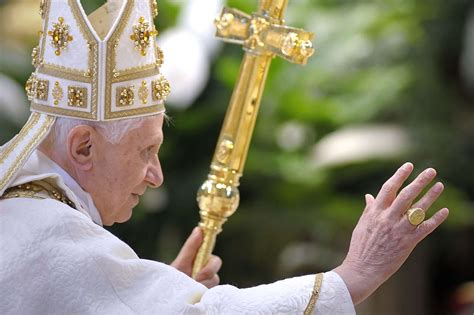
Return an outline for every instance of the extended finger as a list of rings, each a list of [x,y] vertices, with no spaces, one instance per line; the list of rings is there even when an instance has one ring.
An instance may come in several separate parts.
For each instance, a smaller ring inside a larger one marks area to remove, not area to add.
[[[436,175],[436,170],[429,168],[420,173],[414,181],[402,189],[394,201],[391,208],[394,215],[399,215],[405,213],[408,207],[410,207],[414,200],[433,179]]]
[[[434,231],[439,225],[445,221],[449,214],[449,210],[447,208],[443,208],[437,212],[429,219],[420,224],[416,230],[415,235],[417,238],[417,242],[419,242]]]
[[[411,207],[416,208],[420,208],[426,211],[431,207],[431,206],[437,199],[440,196],[444,189],[444,185],[440,182],[438,182],[430,188],[428,192],[418,201]]]
[[[211,279],[217,274],[220,269],[222,265],[222,261],[219,256],[212,255],[207,263],[200,272],[196,275],[195,279],[196,281],[201,282],[206,281]]]
[[[395,197],[397,192],[409,176],[413,170],[413,163],[406,163],[400,167],[391,178],[384,183],[375,200],[376,204],[380,207],[385,208],[391,204]]]

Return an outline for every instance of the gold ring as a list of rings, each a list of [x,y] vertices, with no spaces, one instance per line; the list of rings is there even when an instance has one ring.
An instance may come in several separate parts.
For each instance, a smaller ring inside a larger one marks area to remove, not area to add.
[[[425,212],[423,209],[419,208],[411,208],[406,212],[408,220],[413,226],[417,226],[423,222],[425,218]]]

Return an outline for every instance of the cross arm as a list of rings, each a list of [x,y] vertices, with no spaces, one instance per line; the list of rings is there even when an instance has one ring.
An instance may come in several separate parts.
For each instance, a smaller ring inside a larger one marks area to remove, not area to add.
[[[307,60],[314,52],[312,42],[314,34],[305,30],[284,25],[265,15],[258,13],[254,13],[250,15],[236,9],[225,7],[215,21],[216,29],[216,36],[223,41],[242,45],[247,52],[259,55],[279,56],[288,61],[298,64],[306,64]]]

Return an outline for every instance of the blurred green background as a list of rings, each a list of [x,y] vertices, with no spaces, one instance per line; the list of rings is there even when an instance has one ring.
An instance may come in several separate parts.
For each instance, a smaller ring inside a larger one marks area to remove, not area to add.
[[[290,0],[286,16],[287,24],[316,32],[316,53],[304,68],[277,59],[273,62],[240,189],[241,201],[239,209],[224,226],[214,252],[225,260],[221,273],[222,283],[249,286],[273,281],[290,276],[332,269],[341,263],[348,246],[352,230],[364,206],[364,193],[375,194],[383,182],[405,161],[413,161],[418,172],[427,167],[435,167],[447,189],[433,209],[446,206],[452,211],[446,223],[417,248],[399,272],[358,308],[358,314],[462,314],[469,300],[474,301],[474,106],[474,2],[467,0],[368,0],[364,1]],[[210,161],[243,54],[240,47],[228,44],[222,46],[210,62],[204,90],[186,107],[168,104],[168,112],[173,121],[165,128],[165,142],[160,154],[166,184],[154,192],[148,193],[128,223],[113,226],[109,229],[130,245],[141,257],[171,262],[199,218],[195,197],[197,189],[207,176]],[[36,0],[0,1],[1,40],[0,71],[0,144],[9,140],[27,119],[28,105],[21,88],[32,71],[30,52],[37,43],[41,23]],[[159,1],[160,13],[155,22],[160,32],[174,29],[189,1]],[[231,0],[226,4],[252,13],[257,7],[256,0]],[[82,0],[86,12],[90,13],[105,1]]]

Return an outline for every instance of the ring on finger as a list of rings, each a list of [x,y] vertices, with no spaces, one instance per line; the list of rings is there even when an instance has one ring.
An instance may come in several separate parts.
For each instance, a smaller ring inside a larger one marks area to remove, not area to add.
[[[414,226],[418,226],[419,225],[424,221],[425,217],[425,211],[421,208],[411,208],[406,212],[407,218],[410,224]]]

